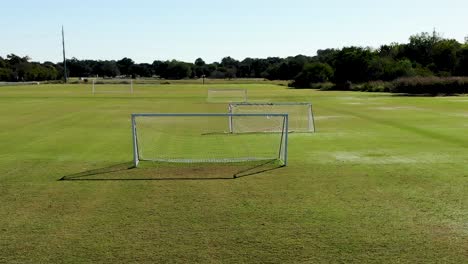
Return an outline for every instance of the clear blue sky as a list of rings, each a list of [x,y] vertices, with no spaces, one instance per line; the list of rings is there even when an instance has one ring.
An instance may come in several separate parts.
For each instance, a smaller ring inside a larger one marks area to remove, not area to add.
[[[454,38],[462,42],[468,34],[468,0],[395,0],[391,1],[367,0],[320,0],[237,0],[233,1],[213,0],[108,0],[82,0],[78,1],[56,0],[0,0],[0,57],[12,53],[22,56],[28,55],[35,61],[50,61],[57,62],[61,60],[61,24],[65,26],[67,49],[67,58],[75,57],[79,59],[120,59],[127,56],[138,62],[151,62],[156,59],[175,59],[192,62],[199,56],[208,62],[218,61],[226,55],[241,60],[247,57],[264,58],[270,56],[284,57],[297,54],[314,55],[318,49],[335,48],[352,45],[377,47],[393,42],[406,43],[409,36],[424,31],[430,31],[434,28],[446,38]]]

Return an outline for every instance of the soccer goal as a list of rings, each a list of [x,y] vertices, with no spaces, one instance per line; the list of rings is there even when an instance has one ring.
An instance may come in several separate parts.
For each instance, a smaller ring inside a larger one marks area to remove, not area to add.
[[[233,163],[261,161],[277,161],[281,165],[286,166],[287,162],[288,132],[288,114],[282,114],[164,114],[131,114],[134,166],[136,167],[143,161],[180,163]],[[243,130],[239,129],[231,133],[229,123],[233,118],[242,121],[247,127]],[[263,124],[262,128],[268,126],[280,133],[265,133],[257,129],[259,122]]]
[[[208,89],[207,100],[209,102],[219,103],[242,102],[246,102],[247,100],[247,90],[245,89]]]
[[[133,86],[133,80],[131,79],[93,79],[92,84],[92,92],[93,94],[97,94],[104,93],[102,94],[111,93],[117,93],[124,94],[128,93],[133,94],[134,91]]]
[[[289,114],[289,124],[288,122],[289,131],[300,132],[315,132],[315,125],[312,108],[312,104],[307,102],[286,102],[264,103],[249,103],[245,102],[243,103],[230,103],[228,107],[229,113],[233,114],[237,114],[241,113],[245,114],[274,113],[285,113]],[[231,132],[233,132],[237,129],[243,129],[244,124],[233,118],[230,124]],[[270,127],[265,127],[265,131],[269,131]]]

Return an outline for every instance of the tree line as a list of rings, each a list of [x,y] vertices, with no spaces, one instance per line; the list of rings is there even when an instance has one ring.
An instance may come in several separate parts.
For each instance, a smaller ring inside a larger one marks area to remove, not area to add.
[[[338,87],[358,83],[363,83],[375,81],[391,81],[402,77],[427,76],[447,77],[452,76],[468,76],[468,39],[461,43],[454,39],[443,38],[440,34],[434,31],[430,33],[425,32],[411,36],[408,43],[401,44],[393,43],[374,49],[367,47],[346,47],[339,49],[330,49],[318,50],[315,56],[299,55],[285,58],[271,57],[265,59],[255,58],[246,58],[240,61],[230,57],[223,58],[220,62],[206,63],[202,58],[198,58],[192,63],[175,60],[166,61],[156,60],[151,63],[135,63],[131,58],[125,58],[118,60],[81,60],[74,58],[67,60],[67,69],[69,77],[155,77],[169,79],[202,78],[263,78],[273,80],[291,80],[291,86],[304,88],[313,86],[317,83],[332,82]],[[0,57],[0,81],[31,81],[58,80],[63,78],[63,63],[43,62],[45,63],[31,62],[29,57],[21,57],[11,53],[4,58]]]
[[[13,82],[22,81],[33,81],[56,80],[63,78],[63,69],[61,65],[50,62],[39,63],[37,62],[30,62],[29,56],[21,57],[14,54],[9,54],[11,55],[7,55],[5,59],[0,56],[0,81],[9,81]]]

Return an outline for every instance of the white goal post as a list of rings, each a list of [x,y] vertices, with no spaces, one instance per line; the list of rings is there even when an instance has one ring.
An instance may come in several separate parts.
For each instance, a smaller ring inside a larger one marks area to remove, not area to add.
[[[133,86],[133,80],[131,79],[93,79],[92,82],[92,92],[93,94],[108,93],[123,93],[121,94],[128,93],[133,94],[134,91]]]
[[[210,102],[226,103],[233,102],[247,102],[247,90],[245,89],[208,89],[207,97],[207,101]]]
[[[245,114],[262,113],[285,113],[289,114],[289,124],[288,122],[289,131],[300,132],[315,132],[315,123],[312,108],[312,104],[308,102],[269,102],[271,103],[263,102],[245,102],[243,103],[230,103],[228,106],[228,110],[230,114],[237,114],[241,113]],[[231,132],[236,130],[238,127],[244,125],[234,120],[230,124]]]
[[[131,115],[133,151],[133,164],[136,168],[143,161],[174,163],[232,163],[262,161],[276,161],[283,166],[287,166],[288,130],[288,114],[236,114],[184,113],[180,114],[144,113],[136,113]],[[245,129],[230,133],[229,123],[232,118],[240,120],[245,124],[251,124]],[[271,126],[273,130],[281,131],[277,133],[265,133],[258,130],[267,126]]]

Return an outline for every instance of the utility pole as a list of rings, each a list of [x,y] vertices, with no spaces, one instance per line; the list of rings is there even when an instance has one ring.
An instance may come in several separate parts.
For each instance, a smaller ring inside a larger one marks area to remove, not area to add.
[[[63,56],[64,72],[64,80],[66,84],[68,79],[67,74],[66,57],[65,52],[65,43],[64,32],[64,28],[62,24],[62,40],[63,52]]]

